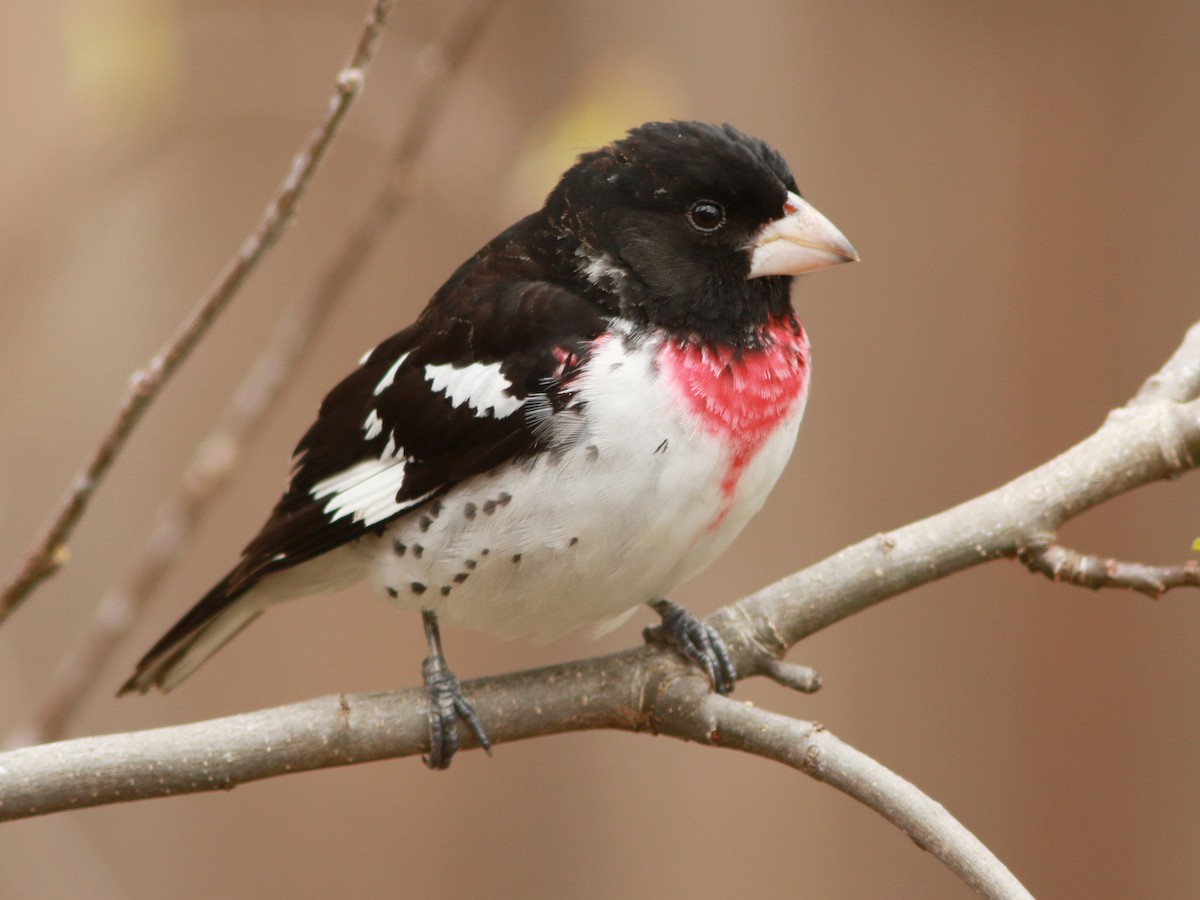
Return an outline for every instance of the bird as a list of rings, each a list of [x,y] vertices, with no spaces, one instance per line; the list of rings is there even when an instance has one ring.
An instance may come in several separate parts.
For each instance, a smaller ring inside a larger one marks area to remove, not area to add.
[[[393,604],[421,614],[429,652],[421,671],[428,698],[428,767],[446,769],[461,743],[460,724],[490,753],[491,743],[442,650],[441,622],[507,637],[553,638],[585,625],[614,626],[648,604],[663,620],[646,635],[670,645],[703,670],[716,692],[729,694],[738,675],[719,634],[667,596],[723,552],[762,505],[790,456],[807,399],[811,364],[809,341],[790,299],[795,276],[859,258],[842,232],[803,198],[781,154],[730,125],[665,120],[645,123],[604,147],[580,155],[537,209],[498,235],[454,272],[412,323],[376,346],[325,396],[316,419],[296,447],[286,490],[235,566],[146,653],[119,693],[171,690],[264,611],[288,599],[331,591],[364,579]]]

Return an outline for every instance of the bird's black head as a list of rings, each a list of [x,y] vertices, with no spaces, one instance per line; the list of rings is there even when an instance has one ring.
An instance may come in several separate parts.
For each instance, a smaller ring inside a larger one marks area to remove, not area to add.
[[[856,257],[853,250],[832,224],[800,199],[796,183],[784,159],[766,144],[731,127],[692,122],[656,122],[642,125],[607,147],[582,155],[547,199],[546,212],[577,275],[579,286],[619,313],[637,322],[708,340],[737,343],[765,321],[788,311],[792,275]],[[777,252],[787,243],[795,253]]]

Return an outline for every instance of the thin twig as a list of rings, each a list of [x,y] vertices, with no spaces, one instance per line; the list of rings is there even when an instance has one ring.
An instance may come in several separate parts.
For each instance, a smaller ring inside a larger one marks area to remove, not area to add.
[[[1156,599],[1169,590],[1180,587],[1200,587],[1200,563],[1195,560],[1172,566],[1150,565],[1085,554],[1055,543],[1024,546],[1018,549],[1017,558],[1033,572],[1043,574],[1051,579],[1097,590],[1104,588],[1121,588],[1136,591]]]
[[[100,671],[180,555],[214,497],[225,487],[246,445],[329,313],[341,300],[388,225],[405,208],[415,193],[417,180],[409,176],[425,152],[438,113],[444,105],[449,84],[465,64],[498,0],[482,0],[468,5],[441,43],[421,50],[420,58],[439,60],[439,65],[419,65],[413,110],[396,143],[389,175],[363,216],[331,256],[309,292],[282,315],[266,345],[239,386],[212,432],[202,441],[187,468],[178,492],[160,507],[152,533],[124,580],[104,594],[80,642],[67,653],[33,714],[5,738],[4,746],[13,747],[62,738],[71,718],[96,682]]]
[[[256,227],[175,335],[146,365],[131,376],[129,389],[113,422],[68,491],[52,521],[27,556],[18,573],[0,595],[0,624],[4,621],[39,584],[58,570],[67,559],[67,542],[97,489],[131,432],[166,383],[193,350],[289,222],[301,197],[355,98],[361,93],[367,69],[372,59],[394,0],[375,0],[350,60],[337,76],[335,91],[329,101],[324,118],[294,159],[288,173]]]
[[[655,724],[661,731],[716,746],[732,748],[783,763],[837,789],[874,810],[903,831],[921,848],[931,853],[980,895],[991,898],[1032,898],[1030,894],[1002,862],[940,804],[888,768],[837,738],[821,726],[774,713],[707,692],[679,704],[677,721]]]

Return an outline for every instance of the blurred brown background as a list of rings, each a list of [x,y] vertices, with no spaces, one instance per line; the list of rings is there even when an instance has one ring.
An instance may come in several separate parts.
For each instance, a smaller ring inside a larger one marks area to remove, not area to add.
[[[1167,357],[1199,310],[1200,5],[1189,3],[794,2],[507,2],[457,89],[432,146],[425,189],[335,316],[156,604],[110,667],[73,731],[86,734],[178,723],[326,694],[417,684],[423,648],[419,624],[358,590],[272,612],[171,697],[112,698],[136,658],[232,561],[282,487],[289,453],[324,391],[376,340],[407,323],[453,266],[538,201],[570,156],[652,116],[730,121],[781,149],[808,195],[856,243],[864,262],[804,279],[795,300],[813,338],[817,379],[794,461],[765,510],[724,559],[675,598],[704,612],[870,534],[930,514],[1006,481],[1084,437]],[[129,373],[161,344],[246,234],[319,114],[366,9],[366,1],[10,0],[0,6],[0,455],[0,564],[10,573],[112,413]],[[414,759],[277,779],[225,793],[132,804],[7,825],[0,834],[0,896],[25,898],[390,897],[962,897],[967,889],[882,819],[826,787],[760,760],[641,735],[571,735],[461,755],[448,775],[430,775]],[[1161,601],[1054,585],[1000,561],[884,604],[809,640],[791,654],[821,671],[827,687],[814,698],[748,682],[739,697],[825,724],[941,800],[1040,897],[1179,897],[1200,895],[1200,597],[1180,591]],[[373,190],[410,96],[416,51],[445,28],[454,3],[400,2],[362,98],[288,234],[142,426],[73,541],[71,564],[0,631],[0,722],[25,717],[103,588],[114,580],[279,310],[301,289]],[[1129,495],[1067,527],[1065,540],[1090,551],[1158,562],[1182,560],[1200,531],[1200,477]],[[453,630],[446,637],[453,666],[465,678],[612,650],[640,639],[633,623],[597,643],[576,637],[538,648]]]

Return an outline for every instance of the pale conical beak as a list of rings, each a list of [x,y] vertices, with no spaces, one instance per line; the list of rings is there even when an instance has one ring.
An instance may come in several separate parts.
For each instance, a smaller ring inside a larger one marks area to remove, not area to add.
[[[785,215],[766,224],[757,234],[752,242],[749,278],[771,275],[796,275],[847,262],[859,261],[859,254],[835,225],[796,193],[789,192],[784,207]]]

